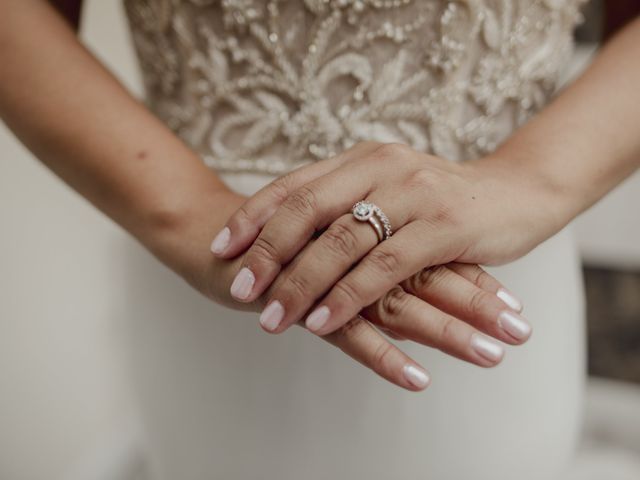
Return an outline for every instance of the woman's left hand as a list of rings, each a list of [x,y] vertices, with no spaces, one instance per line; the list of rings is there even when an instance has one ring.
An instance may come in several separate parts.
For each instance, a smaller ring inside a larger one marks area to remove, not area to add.
[[[269,292],[270,302],[277,301],[284,307],[284,316],[274,332],[279,333],[298,321],[313,307],[305,325],[320,336],[333,332],[396,286],[423,269],[452,262],[478,264],[500,264],[522,256],[562,227],[555,212],[557,192],[538,175],[512,168],[507,159],[495,156],[464,163],[456,163],[416,151],[405,145],[364,142],[335,157],[297,170],[269,184],[245,203],[231,218],[212,246],[214,254],[228,259],[249,248],[230,292],[238,301],[251,302],[265,292],[281,271],[305,246],[314,235],[320,234],[288,271],[287,277]],[[394,232],[392,237],[379,243],[375,230],[366,222],[358,222],[351,213],[352,206],[361,199],[379,206],[389,219]]]

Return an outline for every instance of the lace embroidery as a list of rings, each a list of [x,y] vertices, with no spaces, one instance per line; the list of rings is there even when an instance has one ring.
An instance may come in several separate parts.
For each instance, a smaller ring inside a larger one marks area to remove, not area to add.
[[[202,156],[209,165],[219,170],[282,173],[308,162],[326,158],[362,140],[398,142],[454,160],[473,158],[491,151],[548,100],[572,49],[572,29],[581,20],[579,9],[584,0],[358,0],[124,0],[141,64],[150,108]]]

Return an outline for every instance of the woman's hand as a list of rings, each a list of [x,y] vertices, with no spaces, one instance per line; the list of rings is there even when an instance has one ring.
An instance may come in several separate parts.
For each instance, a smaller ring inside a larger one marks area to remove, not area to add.
[[[263,294],[282,270],[318,231],[325,230],[292,266],[287,266],[282,279],[269,290],[270,331],[280,332],[301,319],[310,308],[316,307],[306,320],[307,327],[321,335],[335,331],[398,284],[407,285],[407,279],[430,267],[452,262],[493,264],[506,262],[523,255],[558,229],[553,208],[554,193],[533,176],[519,176],[497,158],[464,164],[451,163],[400,145],[368,142],[357,146],[332,159],[300,169],[274,182],[250,199],[230,220],[211,248],[221,257],[232,257],[253,242],[245,256],[231,291],[238,300],[249,302]],[[497,303],[487,308],[489,296],[468,297],[469,292],[458,289],[458,302],[474,304],[472,318],[462,318],[479,329],[508,343],[521,343],[529,336],[529,328],[520,316],[501,320]],[[350,212],[352,205],[362,199],[375,203],[385,211],[396,231],[393,237],[377,246],[377,237],[370,225],[355,221]],[[460,345],[468,343],[470,337],[456,336]]]
[[[389,332],[391,336],[410,339],[439,348],[458,357],[486,367],[494,365],[503,357],[503,347],[489,345],[486,339],[470,326],[459,321],[444,311],[453,312],[463,318],[470,317],[471,304],[460,302],[461,297],[454,295],[457,290],[477,301],[485,297],[488,318],[507,310],[495,294],[499,290],[505,301],[510,301],[514,310],[508,315],[514,315],[522,306],[505,292],[497,281],[476,266],[452,264],[423,271],[405,283],[403,287],[397,286],[350,320],[341,329],[321,337],[392,383],[407,389],[417,391],[426,388],[431,379],[425,369],[385,337],[380,331]],[[207,297],[231,308],[258,311],[263,309],[271,295],[269,290],[251,302],[237,302],[229,293],[233,279],[244,261],[243,255],[227,260],[213,257],[208,250],[209,240],[227,218],[248,200],[244,197],[225,189],[213,189],[210,194],[187,192],[179,208],[172,214],[166,214],[149,223],[140,233],[139,238],[153,253]],[[270,287],[275,291],[287,277],[281,275]],[[473,339],[474,349],[458,338]],[[316,243],[312,239],[303,249],[308,252]],[[296,262],[304,256],[300,256],[286,268],[295,268]]]
[[[229,260],[212,257],[209,251],[210,240],[216,230],[220,229],[224,221],[245,202],[246,198],[228,190],[215,188],[208,195],[188,190],[176,209],[156,216],[138,231],[138,239],[165,264],[180,275],[194,288],[209,298],[230,308],[254,311],[262,310],[268,298],[267,293],[248,303],[235,301],[229,293],[231,283],[243,260],[242,256]],[[342,350],[348,355],[396,385],[415,391],[425,389],[429,382],[429,376],[421,366],[393,344],[370,323],[361,317],[356,317],[344,328],[322,338]],[[395,317],[391,312],[383,314],[381,309],[379,326],[392,323]],[[383,300],[385,309],[397,305],[397,296]]]

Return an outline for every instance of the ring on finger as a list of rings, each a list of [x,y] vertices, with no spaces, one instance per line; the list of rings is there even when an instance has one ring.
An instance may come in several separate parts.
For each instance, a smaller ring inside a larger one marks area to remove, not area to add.
[[[379,207],[371,202],[359,201],[352,207],[352,213],[355,219],[362,222],[368,222],[374,229],[378,237],[379,243],[391,237],[393,233],[389,219]]]

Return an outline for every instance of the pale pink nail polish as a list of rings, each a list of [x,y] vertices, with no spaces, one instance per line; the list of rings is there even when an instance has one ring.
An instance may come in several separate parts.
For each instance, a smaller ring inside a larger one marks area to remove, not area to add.
[[[263,311],[260,316],[259,320],[262,326],[266,329],[270,331],[276,330],[282,321],[285,313],[284,307],[282,305],[279,301],[275,300],[268,305]]]
[[[307,328],[312,331],[317,331],[323,327],[327,322],[329,318],[330,314],[330,309],[326,306],[322,306],[313,311],[307,318],[305,323]]]
[[[424,389],[428,386],[430,382],[430,378],[426,371],[413,365],[408,364],[403,367],[403,373],[407,381],[414,386],[418,388]]]
[[[523,305],[521,301],[511,292],[504,288],[500,288],[496,293],[499,299],[503,301],[508,307],[520,313],[523,309]]]
[[[505,352],[503,346],[484,336],[476,333],[472,335],[471,344],[476,353],[492,363],[496,363],[502,360]]]
[[[251,293],[253,286],[255,282],[255,277],[252,271],[248,267],[243,267],[238,273],[235,278],[230,288],[230,292],[233,297],[240,300],[244,300],[248,298]]]
[[[501,328],[511,336],[520,341],[526,340],[531,335],[532,329],[526,320],[522,316],[508,310],[501,312],[498,319],[498,323]]]
[[[216,236],[212,242],[210,248],[212,252],[217,255],[221,254],[225,251],[228,246],[230,241],[230,237],[231,233],[229,227],[224,227]]]

